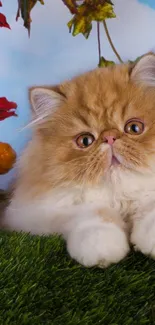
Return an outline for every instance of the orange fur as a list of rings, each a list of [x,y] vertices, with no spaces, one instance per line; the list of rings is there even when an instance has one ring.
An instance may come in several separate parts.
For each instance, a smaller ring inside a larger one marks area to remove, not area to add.
[[[153,239],[155,235],[155,206],[154,202],[155,192],[155,76],[155,58],[154,54],[149,54],[133,65],[128,64],[96,69],[56,86],[34,87],[30,89],[30,99],[34,120],[30,124],[33,128],[33,138],[17,163],[18,173],[17,182],[11,203],[6,212],[5,223],[14,229],[47,234],[57,232],[63,234],[67,241],[68,250],[71,256],[83,264],[89,266],[99,264],[106,266],[123,258],[129,250],[128,241],[132,242],[138,249],[147,254],[155,255],[155,247]],[[138,134],[128,133],[131,119],[137,119],[142,132]],[[89,141],[93,142],[86,148],[80,147],[82,134],[91,134]],[[148,215],[148,226],[145,224]],[[113,142],[112,146],[106,139]],[[145,229],[150,229],[146,235]]]
[[[25,153],[22,159],[23,165],[19,181],[25,188],[28,196],[36,195],[41,192],[47,191],[53,187],[79,183],[85,185],[90,184],[94,185],[100,182],[109,167],[109,161],[108,150],[105,152],[100,150],[102,139],[101,135],[103,131],[107,131],[114,128],[120,133],[120,137],[114,145],[114,151],[122,156],[123,164],[117,168],[131,168],[139,171],[141,167],[149,170],[151,162],[155,163],[155,155],[154,144],[152,140],[155,136],[155,92],[151,89],[146,89],[140,85],[137,85],[130,80],[128,64],[112,68],[104,69],[97,69],[76,78],[57,87],[51,87],[65,96],[65,100],[63,104],[52,117],[48,116],[49,117],[34,129],[33,139]],[[124,133],[124,126],[126,121],[133,117],[137,117],[143,119],[146,125],[146,131],[143,135],[135,136]],[[74,142],[74,138],[79,134],[85,132],[89,132],[95,135],[96,139],[95,143],[90,147],[84,150],[78,149]]]

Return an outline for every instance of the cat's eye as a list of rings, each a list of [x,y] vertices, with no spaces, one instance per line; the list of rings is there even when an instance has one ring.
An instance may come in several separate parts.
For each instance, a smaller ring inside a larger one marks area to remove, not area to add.
[[[124,130],[127,133],[133,135],[139,135],[143,133],[144,129],[144,124],[143,122],[139,120],[133,119],[134,120],[129,120],[126,124]]]
[[[87,134],[82,134],[77,137],[76,139],[76,143],[78,147],[83,149],[89,147],[93,143],[95,139],[93,135],[89,133],[85,133]]]

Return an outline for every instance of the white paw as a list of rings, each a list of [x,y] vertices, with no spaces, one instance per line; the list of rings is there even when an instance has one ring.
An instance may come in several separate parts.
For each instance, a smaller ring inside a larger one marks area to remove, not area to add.
[[[67,244],[68,251],[70,256],[85,266],[91,267],[96,265],[102,267],[106,267],[113,263],[117,263],[125,257],[129,251],[129,247],[126,235],[118,226],[112,223],[103,223],[100,225],[88,226],[81,229],[76,228],[72,231],[68,237]]]
[[[155,220],[154,216],[151,218],[147,218],[138,223],[134,226],[133,231],[131,235],[131,242],[134,246],[134,248],[136,251],[140,251],[144,254],[147,255],[149,255],[153,258],[155,258]]]

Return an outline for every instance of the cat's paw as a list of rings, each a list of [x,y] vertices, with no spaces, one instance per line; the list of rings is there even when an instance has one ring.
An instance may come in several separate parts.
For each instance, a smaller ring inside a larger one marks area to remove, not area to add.
[[[147,218],[147,217],[139,223],[136,224],[133,228],[133,230],[131,236],[131,243],[133,244],[135,251],[141,251],[143,254],[148,255],[155,259],[155,219],[153,215],[152,218]]]
[[[67,244],[68,251],[71,257],[78,261],[82,265],[89,267],[95,266],[106,267],[113,263],[117,263],[125,257],[129,251],[129,247],[127,237],[125,233],[115,224],[111,223],[104,223],[101,225],[97,225],[93,227],[88,227],[80,230],[75,228],[68,237]]]

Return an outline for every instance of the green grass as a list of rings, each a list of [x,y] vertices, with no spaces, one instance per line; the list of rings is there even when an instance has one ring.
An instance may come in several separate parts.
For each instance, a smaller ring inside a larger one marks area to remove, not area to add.
[[[134,325],[155,324],[155,262],[147,258],[140,254],[135,254],[131,253],[128,258],[120,263],[105,270],[95,268],[91,269],[84,268],[73,261],[67,255],[64,243],[60,238],[56,237],[42,238],[29,236],[24,234],[6,233],[1,232],[0,237],[0,325],[94,325]]]

